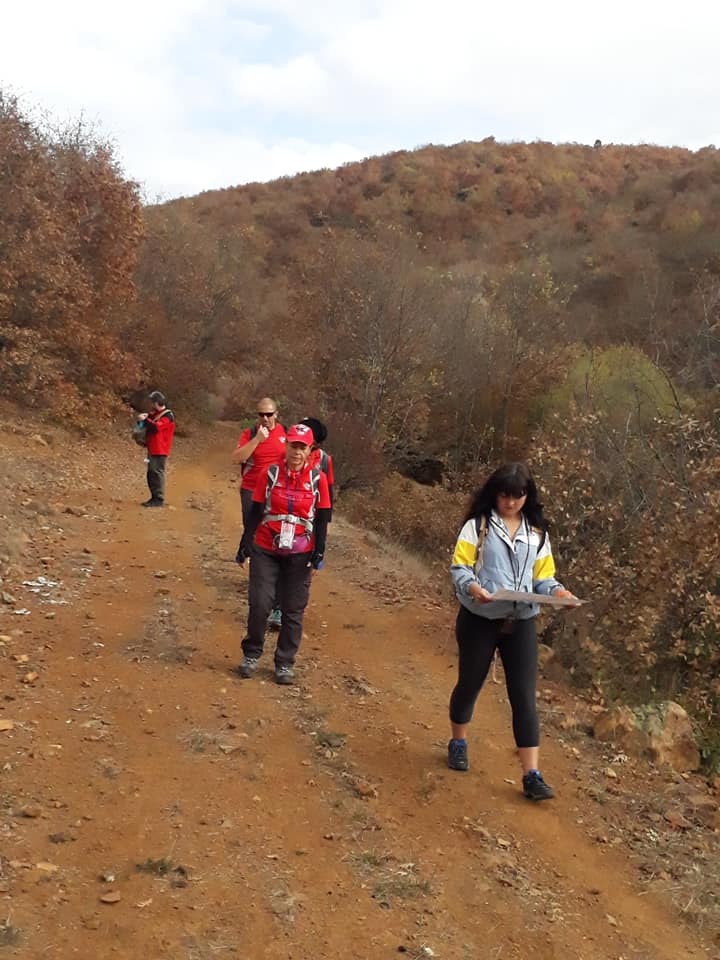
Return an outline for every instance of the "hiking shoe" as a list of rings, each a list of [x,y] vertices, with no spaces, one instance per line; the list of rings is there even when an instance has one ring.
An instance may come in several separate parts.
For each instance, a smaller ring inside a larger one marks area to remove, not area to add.
[[[152,498],[140,504],[144,507],[164,507],[164,501],[153,498]]]
[[[462,771],[467,771],[469,767],[466,741],[451,739],[448,744],[448,767],[453,770]]]
[[[241,677],[245,679],[251,678],[254,674],[256,670],[259,658],[254,658],[243,656],[242,660],[238,668],[238,672]]]
[[[539,771],[533,769],[523,776],[523,793],[525,797],[534,801],[538,801],[553,798],[554,793],[551,787],[547,785]]]
[[[288,664],[282,664],[275,667],[275,683],[282,685],[291,685],[294,681],[294,670],[292,665]]]
[[[267,625],[269,629],[280,631],[282,623],[282,615],[279,607],[274,607],[271,611],[267,621]]]

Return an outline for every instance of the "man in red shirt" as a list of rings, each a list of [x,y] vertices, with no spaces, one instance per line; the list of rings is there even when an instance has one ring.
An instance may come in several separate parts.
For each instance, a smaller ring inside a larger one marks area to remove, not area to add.
[[[275,653],[275,681],[280,684],[291,684],[294,677],[293,665],[301,642],[304,611],[308,602],[312,572],[322,566],[330,507],[327,479],[324,473],[308,463],[314,439],[311,428],[305,424],[297,424],[288,431],[285,457],[281,462],[264,467],[258,478],[248,519],[238,553],[239,564],[250,556],[248,633],[242,643],[243,658],[238,671],[243,678],[252,678],[263,650],[268,615],[277,594],[282,614],[282,620]]]
[[[147,481],[151,497],[143,503],[143,507],[164,507],[166,461],[171,449],[175,427],[174,415],[166,405],[166,397],[159,391],[153,391],[149,397],[152,405],[150,414],[141,414],[139,419],[144,420],[148,460],[147,471]]]
[[[243,528],[247,527],[248,518],[252,503],[253,494],[258,478],[265,467],[284,459],[286,436],[285,429],[278,421],[278,406],[272,398],[264,397],[257,404],[257,420],[253,427],[245,428],[239,438],[232,459],[233,464],[242,464],[240,492]]]

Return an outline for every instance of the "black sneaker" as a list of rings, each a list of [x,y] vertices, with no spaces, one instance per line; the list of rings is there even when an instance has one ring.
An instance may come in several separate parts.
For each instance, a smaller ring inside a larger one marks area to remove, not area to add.
[[[239,675],[244,679],[250,679],[254,674],[258,664],[258,658],[254,658],[243,656],[242,660],[238,668]]]
[[[467,771],[469,767],[466,742],[451,739],[448,744],[448,767],[453,770],[462,771]]]
[[[291,685],[294,681],[294,670],[291,664],[282,664],[275,667],[275,683],[282,685]]]
[[[153,498],[152,498],[140,504],[144,507],[150,508],[159,507],[163,507],[165,503],[161,500]]]
[[[554,798],[554,792],[550,786],[546,784],[538,770],[533,770],[523,776],[523,793],[526,798],[536,801]]]

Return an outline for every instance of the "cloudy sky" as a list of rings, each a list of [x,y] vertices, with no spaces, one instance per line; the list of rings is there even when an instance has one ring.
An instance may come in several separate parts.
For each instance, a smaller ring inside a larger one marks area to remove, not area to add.
[[[83,114],[115,141],[127,174],[143,184],[148,199],[181,195],[338,164],[389,150],[494,136],[499,140],[650,142],[696,148],[720,141],[720,72],[717,68],[720,4],[706,0],[605,0],[604,5],[567,0],[431,0],[48,0],[22,0],[4,8],[0,30],[0,87],[64,120]]]

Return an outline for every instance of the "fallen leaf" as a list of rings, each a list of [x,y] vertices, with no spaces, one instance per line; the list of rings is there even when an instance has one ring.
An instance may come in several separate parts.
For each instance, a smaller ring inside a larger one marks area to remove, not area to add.
[[[38,679],[39,675],[36,671],[30,671],[21,678],[21,682],[28,684],[34,683]]]
[[[148,906],[153,902],[152,898],[150,898],[150,899],[136,903],[136,907],[142,909]]]
[[[0,731],[8,731],[13,730],[15,725],[13,720],[6,719],[0,719]]]
[[[36,868],[41,871],[45,873],[54,873],[58,871],[59,867],[52,863],[45,861],[40,862],[36,863]]]

